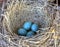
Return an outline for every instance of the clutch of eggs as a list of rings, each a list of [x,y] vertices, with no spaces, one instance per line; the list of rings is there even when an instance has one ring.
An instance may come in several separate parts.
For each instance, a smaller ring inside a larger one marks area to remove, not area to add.
[[[22,36],[24,36],[31,37],[35,35],[35,34],[38,30],[39,29],[38,24],[36,24],[30,21],[28,21],[24,23],[22,27],[23,28],[18,29],[18,34]]]

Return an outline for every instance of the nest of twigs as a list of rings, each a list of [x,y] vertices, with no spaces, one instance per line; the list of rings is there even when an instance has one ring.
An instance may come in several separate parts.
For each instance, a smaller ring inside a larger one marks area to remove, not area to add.
[[[4,21],[3,19],[4,33],[5,31],[7,36],[6,39],[7,37],[9,44],[10,42],[10,47],[12,44],[12,46],[16,45],[14,46],[23,47],[21,46],[26,47],[46,47],[50,45],[52,47],[55,45],[53,43],[54,41],[52,37],[54,35],[52,33],[48,33],[53,29],[53,22],[55,15],[55,11],[54,6],[53,8],[51,4],[50,6],[46,4],[47,2],[48,1],[43,1],[45,0],[38,2],[40,1],[24,1],[16,0],[10,1],[12,0],[8,1],[7,5],[8,3],[6,11],[4,13]],[[38,24],[39,26],[39,30],[38,30],[36,35],[34,37],[30,38],[29,38],[22,36],[18,36],[17,33],[18,28],[20,28],[23,24],[25,21],[31,21]],[[50,41],[51,39],[51,43]]]

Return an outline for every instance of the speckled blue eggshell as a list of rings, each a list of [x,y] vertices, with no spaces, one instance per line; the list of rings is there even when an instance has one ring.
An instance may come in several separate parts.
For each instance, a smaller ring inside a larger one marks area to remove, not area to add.
[[[23,28],[27,30],[31,29],[32,22],[30,21],[28,21],[24,23]]]
[[[38,31],[39,28],[37,24],[33,24],[31,28],[32,31],[34,32]]]
[[[26,36],[26,37],[30,37],[34,36],[35,33],[33,31],[29,31]]]
[[[18,30],[18,34],[22,36],[25,36],[27,33],[28,32],[24,29],[22,28]]]

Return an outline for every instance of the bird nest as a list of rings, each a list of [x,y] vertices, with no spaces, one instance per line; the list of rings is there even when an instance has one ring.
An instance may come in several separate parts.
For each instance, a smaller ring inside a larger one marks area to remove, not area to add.
[[[35,0],[31,1],[25,1],[21,0],[23,1],[19,0],[11,0],[7,2],[7,7],[4,13],[3,26],[5,34],[4,33],[5,38],[4,36],[5,40],[9,43],[9,46],[16,47],[46,47],[51,46],[49,47],[54,47],[54,40],[53,35],[54,37],[53,33],[55,30],[54,31],[54,27],[53,24],[54,26],[53,22],[55,17],[56,12],[55,7],[57,6],[49,5],[47,1],[43,0],[42,1],[38,0],[37,2],[37,0],[33,1]],[[25,21],[31,21],[38,24],[39,26],[39,30],[38,30],[36,35],[31,38],[26,37],[22,36],[18,36],[17,32],[18,28],[22,27],[22,26]]]

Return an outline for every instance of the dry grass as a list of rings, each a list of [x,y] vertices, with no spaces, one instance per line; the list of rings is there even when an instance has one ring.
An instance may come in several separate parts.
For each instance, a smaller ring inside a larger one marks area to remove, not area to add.
[[[5,32],[1,34],[0,32],[0,37],[1,35],[4,39],[7,45],[5,46],[14,47],[59,47],[60,45],[60,40],[59,42],[60,38],[59,36],[60,34],[59,32],[60,26],[59,27],[60,22],[58,25],[59,20],[59,16],[60,15],[56,16],[56,7],[54,6],[53,8],[52,4],[48,5],[50,4],[47,5],[47,4],[44,5],[40,3],[39,4],[37,0],[36,3],[34,0],[33,4],[29,1],[24,2],[26,1],[20,1],[20,2],[17,0],[16,1],[14,0],[12,1],[10,0],[9,3],[6,4],[8,4],[7,7],[6,11],[4,12],[3,27],[3,32]],[[32,20],[31,21],[36,23],[40,25],[38,26],[42,25],[41,26],[38,32],[37,31],[37,35],[32,38],[27,38],[22,36],[18,36],[16,33],[18,28],[21,27],[22,24],[26,21],[28,20]],[[46,3],[45,0],[44,2]]]

